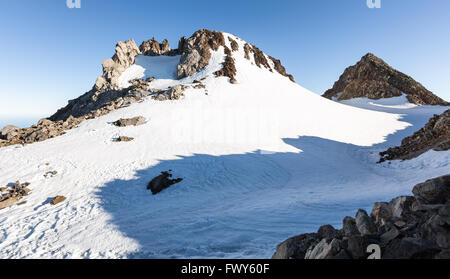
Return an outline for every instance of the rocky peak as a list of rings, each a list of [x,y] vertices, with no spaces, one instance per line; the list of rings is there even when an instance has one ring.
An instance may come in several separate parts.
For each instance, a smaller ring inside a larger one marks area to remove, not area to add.
[[[371,53],[367,53],[356,65],[347,68],[334,85],[333,88],[326,91],[322,96],[330,99],[345,100],[355,98],[364,97],[372,99],[376,99],[396,97],[402,95],[402,93],[406,94],[409,102],[418,105],[450,105],[450,104],[432,93],[419,83],[410,77],[394,69],[381,59]]]

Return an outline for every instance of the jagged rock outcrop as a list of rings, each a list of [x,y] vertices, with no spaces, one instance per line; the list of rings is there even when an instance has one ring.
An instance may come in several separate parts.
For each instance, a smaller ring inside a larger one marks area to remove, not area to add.
[[[175,49],[172,50],[169,43],[167,39],[164,39],[161,44],[154,38],[151,39],[143,42],[139,47],[140,50],[143,55],[150,56],[159,56],[164,55],[171,56],[180,55],[181,48]],[[184,46],[182,42],[183,38],[181,38],[180,41],[181,47]]]
[[[385,160],[410,159],[418,156],[429,150],[444,151],[450,149],[450,109],[439,115],[434,115],[424,127],[410,136],[402,140],[401,146],[390,148],[385,151],[380,153],[380,162],[387,161]]]
[[[178,79],[190,76],[200,71],[205,68],[208,64],[210,60],[211,56],[211,50],[216,51],[218,50],[220,46],[225,46],[225,40],[223,33],[204,29],[196,31],[189,39],[187,39],[183,45],[182,55],[178,67]]]
[[[64,131],[75,127],[83,120],[70,117],[64,121],[61,120],[56,122],[46,119],[41,119],[37,124],[29,128],[23,128],[23,129],[13,126],[7,126],[1,130],[0,135],[0,147],[18,144],[28,144],[43,141],[64,134]]]
[[[238,82],[237,81],[235,77],[237,71],[234,58],[232,56],[231,50],[226,46],[224,47],[226,56],[225,60],[222,64],[222,69],[216,72],[215,71],[216,76],[223,76],[228,77],[230,78],[230,82],[234,84]]]
[[[272,72],[275,70],[280,74],[287,77],[293,82],[295,82],[294,77],[291,75],[286,73],[286,69],[282,66],[280,60],[278,60],[270,56],[266,56],[259,48],[248,43],[247,42],[244,46],[244,57],[249,60],[251,59],[251,54],[253,54],[253,59],[255,63],[259,68],[263,67],[267,69]],[[270,64],[269,65],[269,60],[273,63],[273,69],[272,68]]]
[[[345,217],[343,221],[343,228],[339,230],[329,225],[322,226],[317,233],[304,234],[290,238],[278,245],[273,258],[278,259],[366,259],[370,254],[368,247],[374,244],[379,246],[382,259],[415,259],[450,258],[450,175],[445,175],[416,185],[413,189],[414,196],[400,196],[387,203],[375,203],[370,216],[363,210],[359,210],[355,219],[351,217]]]
[[[114,89],[119,89],[118,83],[118,79],[123,72],[130,66],[134,64],[136,56],[142,53],[141,52],[134,40],[129,40],[125,42],[119,42],[116,46],[115,53],[113,57],[102,62],[103,71],[103,75],[97,78],[96,83],[94,87],[95,91],[102,91]]]
[[[334,85],[333,88],[326,91],[322,96],[329,99],[344,100],[355,98],[364,97],[372,99],[377,99],[394,97],[403,95],[402,93],[406,94],[408,102],[419,105],[450,105],[450,104],[432,93],[419,83],[410,77],[394,69],[381,59],[370,53],[368,53],[355,65],[347,68]]]

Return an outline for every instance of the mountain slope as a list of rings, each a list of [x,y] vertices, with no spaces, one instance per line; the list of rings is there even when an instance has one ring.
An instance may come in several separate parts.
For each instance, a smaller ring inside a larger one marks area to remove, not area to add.
[[[397,97],[405,93],[409,102],[418,105],[450,105],[450,104],[432,93],[410,77],[394,69],[381,59],[370,53],[368,53],[355,65],[347,68],[333,87],[325,92],[323,96],[329,99],[344,100],[363,97],[373,99]]]
[[[0,148],[0,185],[29,182],[30,193],[24,198],[25,204],[15,204],[0,211],[0,258],[97,258],[200,257],[241,258],[270,257],[276,244],[290,235],[313,230],[323,223],[339,224],[342,215],[347,215],[356,208],[368,208],[375,200],[384,200],[410,191],[410,186],[422,181],[424,177],[433,177],[445,174],[449,170],[449,152],[436,154],[432,151],[406,163],[376,164],[378,152],[398,143],[411,129],[416,129],[432,115],[443,111],[442,107],[425,107],[392,110],[386,107],[370,106],[370,110],[350,106],[327,100],[295,84],[278,62],[236,36],[220,32],[214,36],[221,43],[205,46],[200,39],[191,41],[188,67],[182,67],[186,77],[179,77],[177,55],[150,56],[136,55],[131,63],[115,76],[114,88],[100,87],[73,102],[52,117],[56,124],[81,110],[91,115],[60,136],[25,146],[17,145]],[[147,184],[164,170],[184,180],[154,196],[146,188]],[[112,123],[121,118],[130,118],[142,115],[148,121],[140,126],[118,127]],[[68,197],[65,201],[53,206],[48,202],[57,195]],[[203,65],[204,56],[200,55],[202,46],[208,48],[209,61]],[[113,142],[119,135],[135,138],[128,142]],[[115,104],[110,111],[102,107],[110,102]],[[180,94],[173,94],[175,88],[183,90]],[[95,115],[90,109],[105,111]]]

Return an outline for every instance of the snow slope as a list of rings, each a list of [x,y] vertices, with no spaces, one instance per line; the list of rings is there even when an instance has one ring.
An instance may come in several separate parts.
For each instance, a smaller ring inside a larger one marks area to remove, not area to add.
[[[325,99],[307,90],[278,74],[257,67],[244,58],[243,41],[226,33],[239,43],[239,51],[233,53],[236,63],[238,84],[230,84],[225,77],[216,78],[211,74],[219,69],[224,59],[223,47],[213,53],[210,63],[205,70],[182,80],[172,79],[176,69],[176,57],[142,57],[120,77],[124,87],[132,78],[153,76],[158,79],[151,85],[157,89],[181,83],[189,86],[195,80],[202,80],[207,89],[187,89],[183,100],[161,102],[149,99],[95,119],[85,121],[78,127],[57,138],[19,148],[12,146],[0,149],[0,186],[17,180],[30,182],[31,192],[24,205],[16,205],[0,211],[0,258],[208,258],[250,258],[271,257],[278,243],[290,236],[315,230],[325,222],[340,227],[343,216],[353,215],[358,208],[369,209],[376,200],[387,200],[401,194],[409,194],[413,185],[429,178],[449,173],[450,152],[428,152],[411,161],[376,164],[379,151],[399,143],[401,139],[423,126],[432,114],[444,111],[445,107],[404,107],[361,99],[342,104]],[[162,171],[173,169],[174,176],[185,178],[181,182],[153,197],[146,189],[147,183]],[[118,128],[111,123],[121,117],[133,117],[139,115],[149,120],[144,126]],[[116,144],[110,140],[120,135],[135,137],[134,141]],[[68,200],[55,206],[49,205],[49,200],[57,195],[64,195]],[[42,174],[54,170],[58,172],[53,178],[45,178]]]

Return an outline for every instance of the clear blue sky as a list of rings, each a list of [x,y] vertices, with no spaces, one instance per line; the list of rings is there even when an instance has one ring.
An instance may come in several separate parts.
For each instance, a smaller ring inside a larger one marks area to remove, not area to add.
[[[266,53],[280,59],[299,84],[317,93],[322,93],[332,85],[346,67],[355,63],[367,52],[372,52],[400,70],[410,75],[436,94],[450,101],[450,0],[381,0],[382,9],[369,9],[366,5],[366,0],[299,0],[285,1],[263,0],[256,1],[234,0],[216,1],[208,0],[192,1],[96,0],[82,0],[82,9],[67,9],[65,0],[16,0],[12,1],[0,0],[0,35],[2,39],[0,46],[0,117],[49,115],[72,99],[89,90],[101,72],[101,62],[112,56],[117,41],[133,38],[138,44],[154,36],[160,40],[167,38],[174,47],[180,36],[189,36],[198,29],[205,28],[230,32],[256,45]]]

